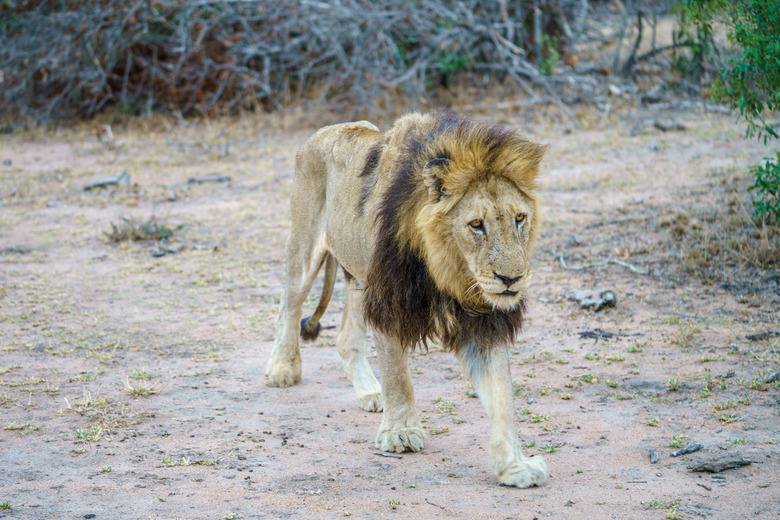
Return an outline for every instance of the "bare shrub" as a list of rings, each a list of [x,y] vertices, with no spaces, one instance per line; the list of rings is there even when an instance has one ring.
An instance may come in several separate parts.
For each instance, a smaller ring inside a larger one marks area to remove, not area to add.
[[[43,1],[22,0],[0,3],[0,107],[41,121],[76,115],[91,116],[108,105],[118,105],[124,111],[136,114],[166,108],[186,112],[236,108],[272,110],[303,99],[370,108],[382,93],[399,91],[419,98],[465,74],[470,78],[511,77],[529,92],[531,84],[548,85],[544,74],[569,40],[582,33],[588,1],[543,0],[538,2],[508,2],[504,0],[478,0],[410,2],[406,0],[342,0],[336,3],[310,0],[251,1],[247,0],[151,0],[143,1],[101,0]]]

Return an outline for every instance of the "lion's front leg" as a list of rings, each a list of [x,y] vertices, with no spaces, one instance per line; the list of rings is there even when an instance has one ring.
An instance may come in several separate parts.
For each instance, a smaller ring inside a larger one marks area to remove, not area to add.
[[[458,352],[458,356],[464,368],[469,375],[489,418],[490,441],[489,445],[490,463],[501,484],[523,488],[542,485],[546,482],[548,473],[544,460],[540,457],[525,457],[520,448],[518,440],[513,394],[506,347],[502,345],[484,351],[472,343],[463,346]]]
[[[383,419],[375,443],[376,448],[389,452],[420,451],[424,445],[423,441],[424,435],[421,423],[416,410],[414,392],[408,365],[408,357],[398,342],[376,331],[375,336],[380,367],[382,392],[384,399]]]

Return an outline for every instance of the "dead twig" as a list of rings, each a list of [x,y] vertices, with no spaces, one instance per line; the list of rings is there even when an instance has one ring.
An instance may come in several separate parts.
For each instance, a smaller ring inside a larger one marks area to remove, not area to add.
[[[702,449],[703,447],[701,444],[693,442],[688,444],[684,447],[674,451],[669,455],[672,457],[676,457],[687,454],[696,452]]]
[[[428,503],[430,505],[437,507],[441,509],[446,510],[446,508],[445,507],[435,503],[426,498],[426,503]]]
[[[374,455],[391,458],[401,459],[404,457],[403,456],[385,452],[374,452]]]

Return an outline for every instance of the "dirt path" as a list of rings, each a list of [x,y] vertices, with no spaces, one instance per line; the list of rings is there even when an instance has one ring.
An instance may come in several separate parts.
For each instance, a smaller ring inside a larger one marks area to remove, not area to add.
[[[625,125],[572,133],[532,124],[536,138],[551,145],[544,167],[545,231],[537,252],[529,321],[512,354],[521,439],[528,453],[546,456],[552,479],[542,488],[519,490],[498,486],[486,463],[487,421],[452,356],[435,348],[411,358],[418,405],[429,433],[423,453],[393,457],[378,456],[372,444],[381,416],[362,412],[340,367],[332,328],[303,350],[303,382],[286,391],[265,386],[263,372],[282,284],[283,245],[289,228],[287,203],[295,150],[312,129],[292,130],[266,120],[226,121],[185,128],[114,129],[119,150],[97,141],[87,129],[0,137],[0,492],[0,518],[28,519],[131,518],[518,518],[723,519],[780,517],[777,488],[780,460],[779,384],[764,381],[778,370],[780,336],[750,342],[745,335],[779,328],[780,292],[773,277],[738,290],[700,282],[681,268],[694,257],[684,243],[697,233],[712,233],[712,241],[722,240],[702,215],[721,211],[724,219],[740,219],[743,168],[760,157],[761,148],[742,139],[742,129],[724,117],[678,114],[687,131],[665,134],[651,127],[633,138]],[[105,235],[125,217],[146,223],[152,215],[173,234],[167,242],[111,242]],[[617,306],[595,313],[564,297],[572,290],[610,288],[617,295]],[[753,463],[716,474],[691,472],[696,462],[737,453]],[[83,191],[90,181],[128,171],[130,185]],[[323,325],[338,325],[344,286],[341,279]],[[674,458],[669,453],[690,442],[701,443],[703,450]],[[188,177],[231,176],[230,182],[189,184]],[[649,274],[638,274],[616,262],[587,267],[608,260],[624,261]],[[521,124],[519,116],[502,114],[503,121]],[[659,460],[652,464],[647,452],[653,448]]]

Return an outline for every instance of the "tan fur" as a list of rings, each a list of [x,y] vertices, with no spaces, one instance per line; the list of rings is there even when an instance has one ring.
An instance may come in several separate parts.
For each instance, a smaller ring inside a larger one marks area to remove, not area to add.
[[[435,336],[454,350],[476,388],[490,418],[490,462],[501,483],[521,487],[540,485],[546,480],[546,467],[540,457],[526,459],[518,447],[507,348],[522,320],[524,292],[530,281],[529,254],[539,227],[535,179],[544,148],[517,136],[513,130],[474,121],[450,114],[408,114],[383,134],[367,121],[330,126],[315,133],[299,150],[291,202],[293,226],[287,245],[287,283],[273,349],[266,372],[268,385],[285,387],[299,382],[302,373],[298,339],[302,305],[325,259],[331,255],[350,275],[345,313],[337,341],[338,350],[364,410],[385,412],[375,446],[386,451],[419,451],[423,446],[423,432],[414,403],[414,394],[406,358],[411,346]],[[365,338],[366,320],[373,327],[382,378],[381,390],[367,362]]]

